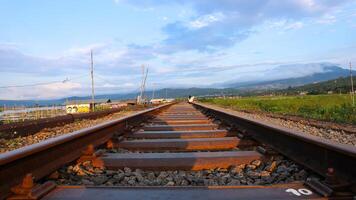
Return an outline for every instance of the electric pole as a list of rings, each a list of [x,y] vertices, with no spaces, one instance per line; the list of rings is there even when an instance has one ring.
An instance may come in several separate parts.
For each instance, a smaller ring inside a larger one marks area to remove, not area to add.
[[[91,49],[91,77],[92,91],[92,95],[91,93],[92,99],[92,111],[95,111],[95,101],[94,86],[94,78],[93,63],[93,52]]]
[[[354,93],[355,95],[353,84],[352,68],[352,66],[351,61],[349,64],[350,68],[350,77],[351,85],[351,89],[352,101],[354,107],[355,105],[355,100]]]
[[[155,83],[153,83],[152,86],[153,86],[152,97],[151,99],[154,99],[155,93]]]
[[[140,104],[142,103],[143,93],[144,82],[145,74],[145,67],[146,66],[142,65],[142,77],[140,90],[140,94],[138,99],[138,103]]]
[[[148,66],[146,69],[146,72],[143,84],[143,94],[142,98],[144,99],[145,91],[146,82],[148,73]]]

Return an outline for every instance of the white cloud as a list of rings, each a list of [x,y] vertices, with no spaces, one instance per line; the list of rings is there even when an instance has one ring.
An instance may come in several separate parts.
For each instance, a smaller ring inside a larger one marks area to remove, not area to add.
[[[219,12],[220,13],[216,13],[202,16],[197,19],[194,20],[189,22],[188,26],[191,28],[195,29],[199,29],[208,26],[213,23],[218,22],[224,19],[225,17],[225,15]]]
[[[329,14],[325,14],[327,15],[324,15],[320,18],[316,20],[316,23],[323,24],[332,24],[336,22],[337,21],[335,16]]]
[[[83,94],[83,88],[81,84],[80,83],[72,82],[66,82],[64,83],[53,83],[45,85],[41,85],[32,87],[20,87],[6,88],[0,89],[0,99],[52,99],[59,98],[75,94]]]
[[[32,93],[33,96],[36,97],[47,99],[59,98],[62,97],[73,94],[79,94],[83,92],[82,90],[83,88],[81,84],[80,83],[72,82],[67,82],[63,83],[54,83],[46,85],[36,87]],[[29,95],[26,97],[30,97]]]
[[[85,54],[89,54],[91,50],[98,52],[99,52],[104,49],[108,46],[108,43],[94,43],[89,45],[78,47],[73,47],[65,51],[64,51],[63,55],[66,56],[76,56]]]
[[[134,83],[126,82],[128,83],[118,84],[106,83],[100,86],[100,88],[116,88],[129,89],[133,89],[136,85]]]
[[[294,30],[303,28],[304,24],[301,22],[296,22],[288,24],[283,28],[286,30]]]
[[[58,92],[65,91],[73,89],[77,89],[81,88],[81,84],[73,82],[63,82],[61,83],[53,83],[41,86],[40,85],[40,89],[42,89],[46,91],[54,92]]]
[[[304,23],[299,21],[295,22],[292,22],[284,19],[282,20],[281,20],[270,22],[267,23],[267,26],[272,29],[277,29],[282,31],[295,30],[300,29],[304,27]]]
[[[108,90],[111,88],[120,88],[120,91],[133,89],[132,82],[139,82],[139,65],[146,62],[153,57],[153,49],[149,47],[133,45],[129,45],[122,47],[114,43],[102,43],[68,49],[56,57],[52,58],[35,57],[31,55],[24,54],[18,49],[13,47],[13,45],[0,45],[0,74],[11,74],[11,76],[3,76],[1,81],[0,86],[17,85],[23,85],[62,80],[67,77],[71,80],[74,80],[80,83],[75,83],[69,82],[64,84],[58,83],[41,86],[18,88],[0,89],[0,99],[44,99],[75,95],[87,95],[87,87],[81,87],[81,85],[89,85],[89,76],[90,50],[94,48],[94,67],[95,75],[102,75],[103,79],[107,79],[108,75],[114,82],[119,84],[109,84],[98,79],[96,85],[100,90],[99,92],[113,93],[114,89]],[[21,77],[17,83],[12,82],[14,76],[19,77],[27,76],[21,83]],[[122,84],[124,83],[132,83],[130,84]]]
[[[299,0],[299,2],[302,6],[306,8],[311,9],[315,8],[316,4],[314,0]]]
[[[166,66],[162,67],[153,67],[154,73],[159,75],[160,74],[171,73],[178,72],[179,70],[179,68],[174,66]]]

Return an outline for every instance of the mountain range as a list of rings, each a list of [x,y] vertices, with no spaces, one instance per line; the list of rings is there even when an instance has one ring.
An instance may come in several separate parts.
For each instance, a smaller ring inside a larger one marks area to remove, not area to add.
[[[320,64],[321,70],[322,71],[299,77],[280,79],[276,80],[247,82],[228,83],[224,86],[230,88],[255,90],[264,89],[282,89],[290,87],[301,86],[307,84],[320,82],[338,78],[343,77],[349,76],[350,72],[349,70],[340,67],[336,65],[328,64]],[[278,73],[278,71],[281,67],[274,69],[275,73]],[[353,74],[356,74],[356,71],[353,71]],[[300,66],[299,70],[304,66]],[[284,73],[281,70],[279,73]],[[289,69],[292,70],[294,69]]]
[[[279,73],[280,77],[286,76],[286,77],[290,76],[289,72],[299,70],[300,77],[280,78],[282,79],[244,82],[234,82],[232,81],[220,84],[218,89],[215,84],[208,88],[166,88],[155,91],[147,91],[145,94],[146,97],[151,98],[154,96],[156,98],[173,98],[186,97],[190,95],[197,96],[222,95],[247,95],[252,94],[256,91],[267,90],[275,90],[301,86],[330,80],[339,78],[349,76],[350,71],[334,64],[325,63],[315,64],[311,73],[310,71],[310,64],[308,69],[303,70],[304,65],[298,65],[280,66],[265,74],[266,77],[273,73]],[[42,105],[57,105],[64,104],[66,101],[90,99],[90,96],[80,97],[72,97],[50,100],[0,100],[0,106],[6,105],[7,106],[17,106],[21,105],[25,106]],[[139,93],[127,93],[125,94],[113,94],[97,95],[95,99],[110,99],[115,100],[134,99]],[[352,74],[356,74],[355,70]]]

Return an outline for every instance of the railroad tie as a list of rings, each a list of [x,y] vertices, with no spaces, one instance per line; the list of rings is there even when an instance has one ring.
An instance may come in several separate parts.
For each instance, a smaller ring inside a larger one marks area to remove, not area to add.
[[[150,120],[137,131],[127,135],[125,139],[114,144],[114,148],[127,149],[131,153],[107,153],[98,158],[93,162],[96,167],[105,167],[111,169],[115,169],[127,167],[132,168],[162,170],[196,170],[220,168],[226,168],[237,165],[246,164],[258,159],[262,159],[262,155],[255,151],[245,151],[237,149],[242,147],[254,145],[250,141],[241,139],[231,135],[226,129],[219,129],[219,125],[215,124],[199,111],[189,104],[180,104],[172,106],[162,113],[158,114],[156,118]]]
[[[208,124],[212,122],[209,120],[193,120],[195,119],[187,120],[161,120],[155,119],[153,120],[148,121],[148,123],[159,125],[165,125],[163,124],[170,125],[187,124]]]
[[[163,138],[161,139],[178,138],[219,138],[224,137],[228,135],[228,132],[225,130],[197,130],[195,131],[139,131],[132,134],[128,136],[129,138],[144,139],[156,139]]]
[[[119,145],[120,148],[131,150],[145,151],[150,150],[150,151],[154,150],[159,151],[173,150],[182,151],[217,150],[227,150],[234,149],[238,144],[240,140],[235,137],[224,137],[222,138],[201,138],[179,139],[156,139],[134,140],[130,140],[122,141]]]
[[[262,155],[255,151],[228,151],[226,152],[198,152],[176,153],[124,153],[120,154],[116,153],[107,153],[93,161],[93,165],[96,167],[105,167],[109,169],[120,169],[127,167],[134,169],[138,168],[139,169],[164,170],[199,170],[221,168],[228,168],[231,166],[237,166],[243,164],[248,164],[255,160],[262,159]]]
[[[165,121],[170,120],[177,120],[175,121],[181,120],[179,121],[186,120],[209,120],[209,118],[205,116],[157,116],[157,117],[153,119],[157,120],[161,120]]]
[[[145,131],[159,131],[180,130],[213,130],[218,128],[219,127],[215,124],[191,124],[189,125],[148,125],[143,127],[142,129]]]

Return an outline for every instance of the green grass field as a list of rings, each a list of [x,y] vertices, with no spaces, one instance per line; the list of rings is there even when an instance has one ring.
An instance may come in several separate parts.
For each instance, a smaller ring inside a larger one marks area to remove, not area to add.
[[[287,115],[292,115],[321,120],[345,123],[356,124],[356,107],[352,106],[350,95],[308,95],[306,96],[283,96],[261,97],[248,97],[236,99],[223,99],[219,98],[205,99],[201,99],[200,102],[210,103],[225,107],[231,108],[237,110],[259,111]]]

